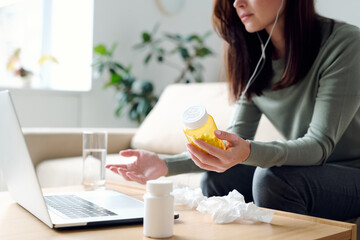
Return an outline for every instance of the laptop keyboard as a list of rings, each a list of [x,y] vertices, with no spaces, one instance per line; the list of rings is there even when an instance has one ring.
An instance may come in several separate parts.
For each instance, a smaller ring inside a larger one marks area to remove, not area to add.
[[[47,204],[53,212],[59,215],[64,218],[72,219],[81,218],[96,217],[109,216],[118,215],[111,211],[101,207],[93,203],[79,197],[75,195],[54,195],[52,196],[45,196],[45,200]]]

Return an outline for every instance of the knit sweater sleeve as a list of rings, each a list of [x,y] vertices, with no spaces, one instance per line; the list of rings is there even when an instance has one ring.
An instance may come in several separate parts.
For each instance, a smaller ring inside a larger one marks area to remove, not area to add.
[[[307,131],[304,136],[294,140],[284,141],[263,142],[251,141],[251,153],[245,164],[263,167],[268,167],[286,165],[319,165],[325,163],[329,156],[333,151],[336,145],[359,110],[360,103],[360,32],[358,28],[349,25],[345,25],[332,34],[325,49],[317,59],[316,61],[322,61],[321,66],[318,71],[318,79],[311,79],[318,82],[318,86],[312,118]]]
[[[204,171],[204,170],[198,167],[192,160],[189,153],[188,152],[184,152],[182,153],[173,155],[163,154],[159,154],[160,158],[165,160],[166,163],[168,168],[168,172],[167,176],[170,176],[184,173],[199,172]]]
[[[240,98],[235,104],[232,118],[228,128],[227,129],[228,132],[236,133],[241,137],[248,140],[253,140],[260,120],[262,114],[256,106],[252,101],[248,101],[242,98]]]

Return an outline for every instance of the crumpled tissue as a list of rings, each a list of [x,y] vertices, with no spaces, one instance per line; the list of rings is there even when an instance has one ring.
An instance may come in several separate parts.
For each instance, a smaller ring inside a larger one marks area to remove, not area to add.
[[[205,196],[204,197],[200,188],[195,188],[195,189],[188,187],[184,186],[186,187],[174,187],[172,194],[174,197],[174,204],[177,205],[185,205],[191,208],[195,208],[198,207],[199,203],[207,198]]]
[[[270,223],[274,214],[273,211],[258,208],[256,205],[251,202],[246,204],[244,198],[245,197],[236,190],[231,191],[227,196],[219,197],[216,196],[208,198],[203,196],[200,188],[194,189],[187,187],[183,187],[181,188],[175,188],[172,194],[174,195],[176,205],[186,205],[191,208],[196,208],[199,212],[207,214],[211,214],[212,220],[217,223],[229,223],[239,219],[254,221],[259,221],[263,222]]]

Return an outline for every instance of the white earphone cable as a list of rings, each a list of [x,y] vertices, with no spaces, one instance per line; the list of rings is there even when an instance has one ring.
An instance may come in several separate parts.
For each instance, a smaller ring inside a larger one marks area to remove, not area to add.
[[[258,71],[257,71],[260,64],[263,59],[265,63],[266,55],[264,54],[272,35],[277,22],[280,14],[280,12],[283,6],[283,0],[281,2],[281,4],[277,12],[276,18],[275,20],[268,38],[264,46],[261,38],[258,33],[257,31],[257,35],[261,43],[261,45],[262,53],[260,58],[253,73],[248,82],[244,90],[241,95],[241,97],[242,99],[245,95],[247,91],[250,86],[254,81],[258,75],[259,73],[257,74]],[[261,68],[259,72],[261,71],[264,64],[264,63],[263,63]]]
[[[265,64],[266,57],[265,53],[266,47],[267,47],[273,33],[275,27],[278,21],[278,20],[280,13],[281,10],[283,6],[284,0],[282,0],[279,8],[273,25],[268,38],[264,46],[262,39],[257,31],[256,33],[261,43],[261,49],[262,51],[261,56],[255,68],[253,73],[250,78],[245,88],[241,94],[240,97],[240,105],[238,109],[238,112],[240,112],[245,96],[246,93],[251,84],[253,83],[260,73],[263,68]],[[230,125],[231,128],[235,123],[236,120],[234,118],[232,122]],[[263,62],[259,71],[258,70],[259,67],[261,62]]]

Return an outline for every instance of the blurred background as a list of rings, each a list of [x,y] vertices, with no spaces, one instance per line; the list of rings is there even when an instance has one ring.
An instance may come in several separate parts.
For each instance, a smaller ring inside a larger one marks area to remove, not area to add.
[[[115,88],[103,89],[109,79],[109,73],[97,74],[92,67],[96,54],[93,50],[95,46],[101,44],[109,49],[116,43],[111,57],[118,62],[131,67],[131,72],[136,78],[152,83],[154,96],[159,96],[166,85],[173,83],[181,71],[182,62],[185,58],[184,51],[180,51],[180,57],[174,56],[171,60],[176,67],[167,66],[157,59],[144,63],[148,53],[143,49],[135,49],[134,46],[148,40],[146,33],[151,33],[157,25],[156,37],[168,33],[173,36],[203,36],[209,31],[213,32],[206,39],[206,46],[212,52],[207,57],[202,56],[200,60],[202,67],[202,80],[206,82],[219,81],[222,70],[222,42],[212,30],[211,21],[212,1],[205,0],[58,0],[1,0],[0,8],[0,90],[10,89],[22,127],[138,127],[138,122],[129,119],[126,108],[119,118],[115,113],[118,107],[119,95]],[[316,0],[316,6],[320,14],[360,26],[360,18],[357,12],[360,8],[360,0],[350,0],[338,1],[332,0]]]

